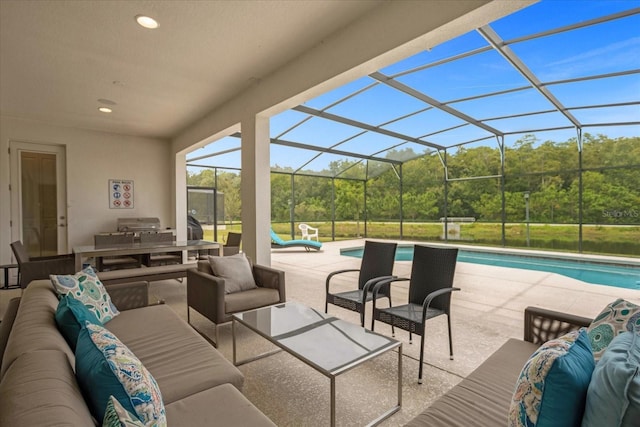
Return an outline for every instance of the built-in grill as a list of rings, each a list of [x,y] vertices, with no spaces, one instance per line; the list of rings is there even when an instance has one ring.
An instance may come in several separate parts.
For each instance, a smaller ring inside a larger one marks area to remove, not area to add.
[[[151,217],[134,217],[130,218],[118,218],[117,223],[117,231],[122,232],[131,232],[138,233],[142,232],[159,231],[161,230],[159,218]]]

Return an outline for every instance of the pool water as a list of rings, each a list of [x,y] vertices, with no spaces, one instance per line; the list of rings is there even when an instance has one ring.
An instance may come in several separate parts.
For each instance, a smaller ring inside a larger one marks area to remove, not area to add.
[[[563,275],[589,283],[632,289],[640,289],[640,267],[616,265],[589,261],[516,255],[510,254],[494,253],[460,250],[458,254],[458,261],[471,263],[551,272]],[[413,257],[413,246],[397,246],[396,261],[411,261]],[[363,248],[341,250],[341,255],[362,258]]]

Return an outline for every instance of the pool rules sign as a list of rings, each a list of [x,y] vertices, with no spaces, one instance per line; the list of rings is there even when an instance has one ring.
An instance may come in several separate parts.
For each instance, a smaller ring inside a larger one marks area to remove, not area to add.
[[[123,180],[109,179],[109,209],[133,209],[134,205],[134,184],[133,180]]]

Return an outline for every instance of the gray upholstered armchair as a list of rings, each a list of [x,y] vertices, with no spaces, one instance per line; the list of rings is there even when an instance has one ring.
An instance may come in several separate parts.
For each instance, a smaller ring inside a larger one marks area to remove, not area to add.
[[[235,313],[284,302],[286,301],[284,272],[279,270],[264,266],[256,265],[251,266],[254,279],[257,287],[253,289],[230,293],[225,293],[225,279],[214,276],[209,260],[198,260],[197,268],[187,269],[187,312],[188,322],[190,322],[190,308],[194,309],[215,324],[215,347],[218,342],[218,325],[231,321],[231,315]]]
[[[19,284],[22,289],[26,288],[31,281],[39,279],[48,279],[51,274],[75,274],[75,259],[73,255],[63,255],[44,257],[31,258],[21,241],[15,241],[10,244],[19,267],[18,269],[19,275]]]

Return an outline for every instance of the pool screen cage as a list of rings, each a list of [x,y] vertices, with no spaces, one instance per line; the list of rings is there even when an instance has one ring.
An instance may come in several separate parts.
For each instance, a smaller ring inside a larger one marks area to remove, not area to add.
[[[640,231],[640,57],[633,54],[640,24],[640,10],[631,2],[599,2],[561,14],[559,2],[543,1],[326,93],[270,118],[271,150],[272,223],[276,231],[295,235],[300,221],[322,227],[322,239],[368,237],[467,242],[473,244],[539,248],[639,256],[640,248],[636,237]],[[235,133],[210,144],[197,156],[188,156],[187,165],[193,175],[210,168],[217,174],[239,174],[241,133]],[[450,218],[473,218],[473,222],[452,222]],[[539,19],[554,15],[554,20]]]
[[[218,233],[218,225],[224,224],[224,193],[219,192],[215,187],[207,187],[187,186],[187,213],[198,221],[203,228],[213,230],[213,239],[217,241]]]

